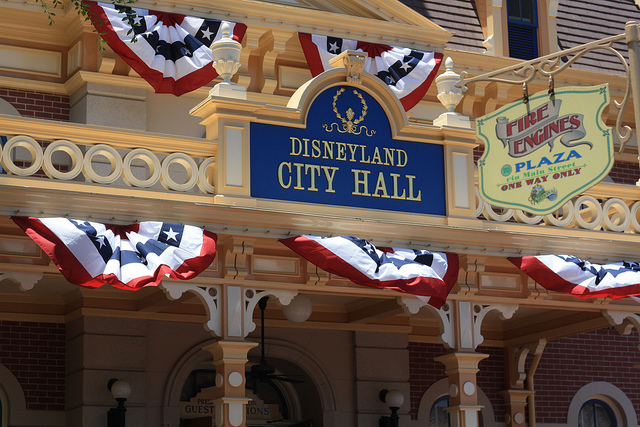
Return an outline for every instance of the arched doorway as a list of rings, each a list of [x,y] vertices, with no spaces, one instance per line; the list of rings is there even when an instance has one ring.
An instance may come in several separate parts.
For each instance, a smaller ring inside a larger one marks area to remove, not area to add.
[[[266,344],[269,348],[268,363],[276,368],[276,374],[301,380],[294,382],[277,379],[255,383],[247,380],[246,395],[251,400],[247,406],[247,425],[251,427],[266,426],[318,427],[324,425],[324,414],[334,408],[333,394],[319,365],[298,346],[289,342],[267,339]],[[164,425],[174,427],[210,427],[214,425],[215,371],[209,353],[200,349],[208,344],[205,343],[189,351],[174,368],[166,391],[167,417]],[[257,348],[249,352],[247,369],[260,361],[260,353]],[[318,383],[325,386],[319,388]]]

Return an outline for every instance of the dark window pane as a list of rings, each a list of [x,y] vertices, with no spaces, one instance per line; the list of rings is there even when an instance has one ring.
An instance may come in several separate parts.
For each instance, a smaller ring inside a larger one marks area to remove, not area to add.
[[[449,406],[449,396],[442,396],[435,401],[431,408],[430,413],[429,427],[450,427],[449,413],[444,409]]]
[[[507,4],[508,16],[509,21],[521,22],[520,0],[508,0]]]
[[[597,399],[593,399],[586,402],[582,407],[579,414],[579,423],[578,427],[616,427],[616,421],[611,408],[604,402]]]
[[[536,22],[535,0],[521,0],[521,11],[522,11],[521,15],[522,19],[521,22],[533,25],[537,24]]]

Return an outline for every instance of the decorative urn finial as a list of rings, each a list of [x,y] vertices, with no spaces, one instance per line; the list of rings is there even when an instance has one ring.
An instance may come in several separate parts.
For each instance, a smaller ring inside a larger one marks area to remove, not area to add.
[[[463,97],[462,89],[454,85],[460,80],[460,75],[453,71],[453,60],[449,56],[445,61],[445,65],[446,71],[435,79],[438,92],[437,97],[440,101],[447,111],[434,120],[434,125],[441,126],[452,126],[470,128],[469,118],[453,111]]]
[[[222,37],[213,43],[211,47],[213,58],[213,66],[223,81],[210,90],[210,95],[233,97],[246,99],[246,91],[244,87],[230,81],[233,76],[238,70],[240,66],[241,44],[232,38],[231,33],[231,26],[229,22],[223,21],[221,27]]]

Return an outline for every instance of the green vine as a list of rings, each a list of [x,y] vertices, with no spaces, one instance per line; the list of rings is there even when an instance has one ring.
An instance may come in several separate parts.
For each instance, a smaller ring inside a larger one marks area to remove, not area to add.
[[[64,8],[64,2],[60,0],[35,0],[37,4],[39,2],[43,10],[47,15],[49,26],[53,25],[56,14],[54,10]],[[89,21],[91,17],[91,12],[83,0],[70,0],[70,3],[79,14]],[[115,5],[128,5],[136,2],[136,0],[111,0],[111,3]],[[132,23],[135,18],[135,13],[133,10],[125,19]]]
[[[48,25],[52,27],[56,14],[55,9],[61,9],[65,6],[62,0],[34,0],[40,4],[48,19]],[[95,16],[86,3],[82,0],[70,0],[70,3],[81,17],[90,22],[93,17],[97,23],[99,27],[102,24],[100,19]],[[126,22],[132,27],[139,24],[135,23],[136,15],[136,11],[132,9],[121,19]],[[136,3],[137,0],[111,0],[111,4],[126,6]],[[136,36],[135,34],[131,41],[136,42]],[[99,36],[105,34],[104,32],[98,32]],[[106,43],[103,39],[99,38],[101,43]],[[131,28],[127,34],[131,34],[132,30]],[[100,50],[104,50],[104,47],[100,46]]]

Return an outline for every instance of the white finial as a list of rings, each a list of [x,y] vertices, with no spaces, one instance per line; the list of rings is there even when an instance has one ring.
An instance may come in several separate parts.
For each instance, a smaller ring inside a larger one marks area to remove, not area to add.
[[[453,72],[453,61],[451,57],[447,57],[446,61],[445,59],[445,64],[446,72]]]
[[[231,27],[228,21],[223,21],[221,27],[222,37],[225,38],[230,38],[231,31]]]

